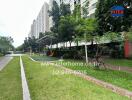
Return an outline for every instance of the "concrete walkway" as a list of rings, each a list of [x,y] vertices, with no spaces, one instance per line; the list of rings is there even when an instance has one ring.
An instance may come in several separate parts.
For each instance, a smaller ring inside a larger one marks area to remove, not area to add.
[[[20,55],[20,59],[21,73],[22,84],[23,94],[23,100],[31,100],[29,91],[28,86],[26,79],[25,73],[22,60],[21,56]]]
[[[0,71],[10,62],[13,57],[9,56],[5,56],[1,58],[0,59]]]

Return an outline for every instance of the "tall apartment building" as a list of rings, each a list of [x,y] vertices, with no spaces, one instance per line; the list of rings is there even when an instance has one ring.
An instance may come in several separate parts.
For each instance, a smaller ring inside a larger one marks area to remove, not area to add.
[[[90,13],[86,16],[89,18],[96,16],[95,15],[96,6],[98,1],[99,0],[88,0],[89,2],[88,13]],[[78,0],[81,2],[77,2],[81,4],[81,7],[85,4],[86,0]]]
[[[49,16],[49,31],[50,29],[53,25],[53,23],[52,16]],[[52,11],[53,4],[53,0],[50,0],[49,3],[49,11]]]
[[[28,36],[31,37],[39,38],[39,33],[41,32],[46,33],[44,32],[50,31],[50,29],[53,25],[53,23],[52,16],[49,17],[49,12],[48,14],[49,9],[51,12],[53,5],[53,0],[50,0],[49,3],[49,5],[45,2],[40,11],[36,19],[37,20],[34,20],[31,26],[31,30]],[[59,5],[64,2],[65,3],[70,3],[71,12],[72,11],[73,11],[75,7],[76,4],[80,4],[81,6],[82,7],[85,3],[86,0],[55,0],[58,4]],[[88,13],[87,17],[94,17],[95,13],[96,7],[98,0],[89,0],[89,5],[88,9],[89,15]]]
[[[40,32],[44,33],[49,31],[49,16],[48,12],[49,8],[49,5],[45,2],[40,11],[36,19],[37,20],[34,20],[31,26],[31,30],[29,34],[31,34],[28,36],[33,37],[34,35],[35,38],[39,38],[39,34]]]
[[[60,0],[60,3],[64,2],[65,3],[70,3],[71,11],[73,11],[75,7],[76,4],[80,4],[81,6],[81,7],[85,4],[86,0]],[[95,14],[96,7],[98,0],[88,0],[89,2],[88,13],[89,11],[88,17],[94,17],[94,12]],[[59,0],[57,0],[57,1],[58,1]]]
[[[90,17],[94,17],[95,16],[95,12],[98,0],[89,0],[89,6],[88,10],[89,12],[88,16]]]

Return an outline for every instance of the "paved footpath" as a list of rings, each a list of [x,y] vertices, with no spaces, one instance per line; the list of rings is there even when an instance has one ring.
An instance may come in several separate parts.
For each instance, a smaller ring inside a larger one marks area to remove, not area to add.
[[[13,57],[9,56],[5,56],[1,58],[0,59],[0,71],[10,62]]]

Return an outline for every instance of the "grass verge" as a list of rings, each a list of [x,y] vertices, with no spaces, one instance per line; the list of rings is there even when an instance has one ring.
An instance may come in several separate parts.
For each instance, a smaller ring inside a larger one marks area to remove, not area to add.
[[[0,72],[0,100],[22,100],[22,92],[21,79],[20,74],[21,76],[20,72],[19,57],[14,57],[13,60],[11,60],[7,66],[1,71]]]
[[[30,60],[30,59],[26,57],[22,57],[24,63],[26,75],[32,100],[129,100],[127,97],[121,96],[117,94],[112,92],[109,90],[102,87],[96,85],[79,77],[69,74],[56,74],[53,72],[56,72],[65,71],[61,69],[62,68],[52,66],[48,66],[44,64],[42,66],[42,64],[38,62],[34,62]]]
[[[59,59],[55,57],[44,56],[34,55],[33,55],[31,56],[34,60],[39,61],[54,61]]]
[[[124,67],[122,66],[127,67],[131,67],[132,69],[132,59],[105,59],[105,63],[110,64],[115,66],[119,66]]]
[[[65,61],[64,59],[64,61],[60,63],[58,61],[57,64],[61,64],[62,65],[63,63],[63,66],[69,68],[73,70],[77,70],[86,71],[86,74],[92,76],[96,78],[104,81],[115,85],[126,89],[132,91],[132,74],[130,73],[123,72],[119,71],[110,70],[106,69],[108,70],[102,70],[96,69],[89,67],[77,65],[75,64],[80,62],[68,60]]]

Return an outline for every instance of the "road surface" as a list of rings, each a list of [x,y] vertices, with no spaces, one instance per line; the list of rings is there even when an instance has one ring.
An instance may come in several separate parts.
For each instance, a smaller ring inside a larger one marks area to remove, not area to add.
[[[13,57],[11,56],[5,56],[1,58],[0,59],[0,71],[10,62]]]

